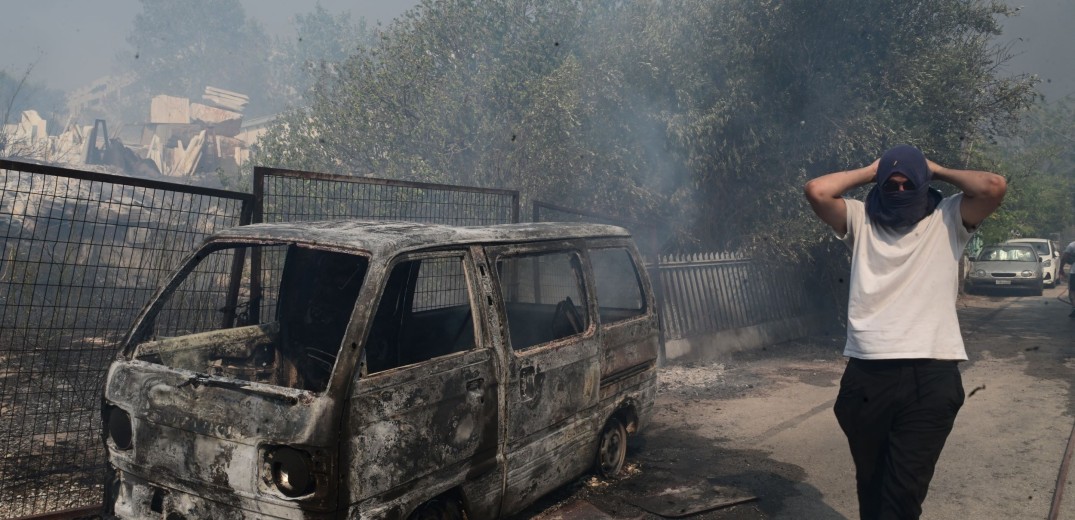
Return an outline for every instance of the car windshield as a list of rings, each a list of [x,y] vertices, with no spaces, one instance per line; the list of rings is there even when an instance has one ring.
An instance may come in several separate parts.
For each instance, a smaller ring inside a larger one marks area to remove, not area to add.
[[[1049,248],[1047,242],[1019,242],[1017,243],[1033,247],[1039,255],[1049,255]]]
[[[1021,262],[1037,260],[1037,256],[1029,246],[1000,246],[996,247],[988,247],[983,249],[978,257],[978,261],[1017,261]]]
[[[201,374],[315,391],[324,390],[335,363],[338,352],[369,263],[367,257],[291,244],[280,243],[252,245],[212,245],[201,251],[153,305],[132,336],[135,359]]]

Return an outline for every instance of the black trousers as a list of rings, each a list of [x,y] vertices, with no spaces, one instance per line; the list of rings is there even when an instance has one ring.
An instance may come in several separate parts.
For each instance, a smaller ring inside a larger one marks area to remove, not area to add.
[[[847,437],[855,468],[861,520],[918,519],[939,456],[965,398],[957,361],[917,359],[867,361],[851,358],[847,364],[834,410],[839,423]]]

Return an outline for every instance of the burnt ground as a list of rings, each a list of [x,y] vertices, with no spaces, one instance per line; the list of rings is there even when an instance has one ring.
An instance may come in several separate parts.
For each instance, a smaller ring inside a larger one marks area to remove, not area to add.
[[[831,412],[845,360],[841,355],[843,336],[818,336],[733,355],[719,363],[700,365],[672,365],[661,368],[659,393],[653,418],[629,444],[627,475],[609,482],[589,476],[556,491],[514,519],[632,518],[647,519],[675,517],[704,520],[755,519],[841,519],[858,517],[852,464],[845,440]],[[1075,421],[1075,319],[1066,318],[1069,307],[1055,300],[1062,290],[1056,287],[1041,297],[1000,294],[961,297],[959,313],[970,360],[960,366],[967,397],[937,468],[924,508],[923,519],[1010,518],[1047,518],[1057,489],[1057,477]],[[1075,518],[1075,475],[1068,474],[1058,518]],[[693,513],[739,495],[757,497],[746,503]],[[654,505],[663,502],[662,516],[649,512]]]

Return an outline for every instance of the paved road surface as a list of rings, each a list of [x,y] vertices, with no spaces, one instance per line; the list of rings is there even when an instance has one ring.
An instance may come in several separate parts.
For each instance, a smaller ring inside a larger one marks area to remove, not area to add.
[[[843,337],[821,337],[774,346],[718,364],[703,366],[669,366],[661,375],[661,391],[654,420],[630,446],[628,477],[611,483],[589,478],[558,491],[519,517],[547,520],[566,518],[661,518],[634,504],[652,505],[660,497],[691,519],[794,519],[831,520],[857,517],[852,464],[845,440],[831,411],[845,360],[840,355]],[[993,295],[962,298],[960,317],[970,360],[961,366],[967,398],[938,466],[924,509],[923,519],[1047,519],[1057,486],[1057,477],[1075,421],[1075,320],[1067,317],[1068,308],[1056,300],[1059,287],[1040,297]],[[756,501],[695,514],[688,513],[717,498],[740,493],[756,496]],[[1075,520],[1075,470],[1070,469],[1057,519]]]

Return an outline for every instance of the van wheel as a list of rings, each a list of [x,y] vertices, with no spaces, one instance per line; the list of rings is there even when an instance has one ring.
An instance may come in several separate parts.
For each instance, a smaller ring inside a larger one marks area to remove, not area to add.
[[[619,417],[611,417],[606,423],[600,435],[595,466],[598,474],[605,478],[613,478],[618,476],[622,470],[626,459],[627,435],[626,429]]]
[[[467,520],[461,503],[457,498],[450,496],[442,496],[430,500],[418,507],[408,518],[410,520]]]

